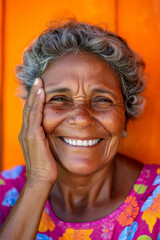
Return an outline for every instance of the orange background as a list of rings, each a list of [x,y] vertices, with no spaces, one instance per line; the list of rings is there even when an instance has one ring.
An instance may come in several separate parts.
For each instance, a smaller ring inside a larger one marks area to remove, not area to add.
[[[87,21],[91,23],[104,23],[108,26],[109,30],[115,31],[122,36],[127,39],[131,47],[142,55],[146,63],[146,71],[150,78],[145,94],[146,98],[146,109],[143,115],[138,120],[128,123],[127,138],[122,140],[119,151],[128,155],[136,158],[144,162],[155,163],[160,163],[160,148],[159,144],[160,124],[160,68],[159,64],[160,60],[160,49],[159,45],[160,33],[160,0],[136,0],[132,1],[124,0],[65,0],[58,1],[50,0],[29,0],[25,1],[19,0],[1,0],[0,5],[0,24],[2,32],[0,39],[1,60],[0,77],[1,75],[0,86],[0,105],[0,114],[2,114],[3,130],[3,134],[2,138],[3,142],[2,147],[3,152],[2,157],[2,168],[5,169],[24,162],[22,153],[18,141],[18,134],[21,129],[23,104],[16,96],[16,90],[18,86],[14,72],[15,66],[21,62],[22,54],[26,46],[46,28],[46,23],[59,17],[66,16],[76,16],[77,20]]]

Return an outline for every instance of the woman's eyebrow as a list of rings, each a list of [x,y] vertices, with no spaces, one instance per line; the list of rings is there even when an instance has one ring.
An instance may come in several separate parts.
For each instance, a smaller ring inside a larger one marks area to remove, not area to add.
[[[97,89],[94,89],[90,92],[95,93],[105,93],[114,95],[114,93],[112,91],[99,88],[95,88]]]
[[[95,93],[110,93],[110,91],[102,89],[96,88],[97,89],[93,89],[92,92]]]
[[[55,93],[60,93],[65,92],[63,93],[69,92],[70,94],[71,90],[68,88],[55,88],[57,89],[53,88],[55,89],[50,89],[46,90],[46,95],[52,94]]]
[[[95,88],[97,89],[93,89],[92,92],[91,90],[92,94],[101,93],[111,94],[113,97],[117,99],[117,95],[114,93],[112,91],[99,88]]]

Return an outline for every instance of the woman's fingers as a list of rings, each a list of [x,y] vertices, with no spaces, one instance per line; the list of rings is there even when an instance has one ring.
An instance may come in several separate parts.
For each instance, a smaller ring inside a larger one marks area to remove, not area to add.
[[[38,90],[43,87],[43,84],[41,79],[40,78],[36,78],[31,89],[28,97],[25,104],[23,112],[23,117],[22,130],[24,131],[24,135],[25,135],[28,128],[28,119],[31,108],[34,102],[35,98],[37,95]]]
[[[37,91],[37,95],[36,95],[33,103],[31,109],[30,107],[30,111],[28,119],[28,135],[31,136],[36,134],[36,137],[45,139],[45,136],[44,131],[42,127],[42,121],[45,98],[45,95],[44,90],[45,89],[41,88]]]
[[[20,142],[24,156],[26,164],[27,173],[28,179],[31,178],[33,182],[37,180],[53,184],[57,177],[57,167],[53,156],[49,147],[48,139],[47,139],[43,128],[42,123],[44,108],[45,98],[45,94],[43,86],[43,83],[41,79],[36,79],[32,87],[24,108],[23,117],[23,122],[21,131],[19,137]]]
[[[40,78],[36,78],[31,89],[28,97],[25,104],[23,112],[23,119],[24,121],[28,119],[28,114],[29,116],[30,109],[32,106],[35,98],[37,94],[38,89],[43,87],[42,80]]]
[[[30,169],[30,161],[28,160],[29,158],[29,153],[28,136],[28,128],[34,127],[34,122],[33,120],[30,127],[29,126],[29,120],[30,112],[33,111],[32,109],[34,105],[35,99],[40,91],[39,91],[43,86],[42,80],[40,78],[36,78],[38,79],[35,79],[34,83],[31,89],[27,100],[26,101],[23,112],[23,121],[21,131],[19,135],[19,141],[22,148],[23,153],[26,163],[26,168],[29,169]],[[43,116],[39,117],[39,124],[41,124],[40,122],[42,117]],[[29,131],[33,133],[32,129]],[[36,120],[36,115],[35,118],[34,120]],[[43,114],[41,113],[40,113],[41,115]]]
[[[36,78],[33,84],[29,94],[28,98],[26,102],[26,106],[29,107],[31,107],[37,94],[37,91],[44,86],[43,85],[41,78],[40,80],[40,78]]]

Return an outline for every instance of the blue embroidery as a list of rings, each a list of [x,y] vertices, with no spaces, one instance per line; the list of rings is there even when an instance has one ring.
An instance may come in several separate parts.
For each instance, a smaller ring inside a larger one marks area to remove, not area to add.
[[[132,240],[134,236],[136,231],[137,231],[138,226],[137,222],[133,222],[131,226],[129,228],[129,226],[124,229],[121,233],[118,239],[119,240]]]
[[[4,199],[2,203],[3,207],[4,206],[11,207],[9,206],[13,207],[17,200],[19,196],[19,194],[16,188],[13,188],[7,192],[4,197]]]
[[[152,205],[154,198],[158,197],[157,196],[160,192],[160,185],[158,186],[157,187],[153,192],[153,195],[149,197],[148,198],[144,203],[141,209],[141,211],[145,211],[147,209]]]
[[[157,239],[158,240],[160,240],[160,232]]]
[[[37,240],[54,240],[52,238],[47,236],[48,235],[41,234],[37,234],[36,239]]]
[[[153,183],[153,185],[155,185],[160,184],[160,175],[158,175],[155,179]]]
[[[17,166],[12,169],[8,170],[2,172],[2,176],[6,179],[15,179],[19,177],[23,169],[23,166]]]

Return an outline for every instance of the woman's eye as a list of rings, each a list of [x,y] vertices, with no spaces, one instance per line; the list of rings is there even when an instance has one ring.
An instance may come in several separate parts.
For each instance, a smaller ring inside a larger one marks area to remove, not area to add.
[[[112,103],[112,101],[108,99],[103,98],[96,101],[101,102],[108,102]]]
[[[62,106],[66,107],[66,106],[70,105],[71,101],[67,98],[62,96],[55,96],[57,97],[53,97],[53,98],[49,100],[49,103],[56,107],[56,106],[60,107],[58,106],[62,107],[60,106],[64,107]]]
[[[59,101],[60,102],[65,101],[67,100],[63,97],[55,97],[50,100],[51,101]]]
[[[97,98],[91,101],[93,102],[91,103],[93,107],[99,109],[97,108],[101,109],[105,109],[113,104],[113,101],[110,99],[102,97],[103,98]]]
[[[98,102],[105,103],[113,103],[113,101],[111,99],[107,98],[97,98],[92,101],[95,103],[100,103]]]

